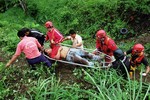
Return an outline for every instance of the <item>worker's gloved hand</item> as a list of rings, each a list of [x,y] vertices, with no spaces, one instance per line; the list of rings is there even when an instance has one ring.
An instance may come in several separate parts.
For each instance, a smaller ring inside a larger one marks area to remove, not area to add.
[[[148,75],[145,73],[140,74],[143,76],[144,76]]]

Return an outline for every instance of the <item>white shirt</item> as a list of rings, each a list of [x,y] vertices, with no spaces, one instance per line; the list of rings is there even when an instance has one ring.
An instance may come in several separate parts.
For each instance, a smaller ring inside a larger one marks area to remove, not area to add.
[[[73,38],[70,36],[67,37],[69,40],[70,38],[73,43],[72,45],[73,47],[80,43],[82,44],[82,45],[77,47],[78,48],[84,49],[83,48],[83,47],[82,37],[80,35],[76,34],[75,38]]]

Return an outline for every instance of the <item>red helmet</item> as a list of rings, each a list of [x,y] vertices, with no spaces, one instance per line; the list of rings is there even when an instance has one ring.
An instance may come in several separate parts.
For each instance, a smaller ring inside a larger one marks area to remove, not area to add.
[[[106,32],[103,30],[99,30],[98,32],[97,30],[96,37],[97,37],[101,38],[106,37]]]
[[[54,26],[53,25],[51,21],[47,21],[45,24],[45,26],[46,28]]]
[[[141,44],[135,44],[133,47],[133,52],[139,52],[139,53],[144,51],[144,46]]]

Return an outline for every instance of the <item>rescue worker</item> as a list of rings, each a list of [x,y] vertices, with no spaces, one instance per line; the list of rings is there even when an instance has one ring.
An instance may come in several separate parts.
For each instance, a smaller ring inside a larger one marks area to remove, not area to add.
[[[21,30],[24,34],[25,33],[26,36],[31,37],[35,37],[41,45],[42,46],[44,46],[45,37],[44,34],[37,30],[33,29],[26,28],[22,28]]]
[[[83,44],[82,37],[80,35],[76,34],[76,32],[75,31],[71,29],[69,32],[70,36],[67,36],[67,37],[63,39],[63,41],[67,40],[71,40],[72,42],[72,47],[75,48],[83,49]]]
[[[45,26],[47,29],[48,30],[46,34],[46,39],[44,40],[48,41],[49,39],[50,43],[50,47],[52,48],[56,46],[60,46],[59,42],[60,43],[61,43],[63,39],[63,35],[55,28],[53,27],[53,23],[51,21],[47,21],[45,24]]]
[[[42,62],[46,64],[46,66],[50,67],[51,66],[51,62],[46,58],[45,57],[42,53],[41,55],[41,52],[39,52],[38,48],[42,50],[42,46],[40,44],[37,40],[36,38],[31,37],[27,37],[24,32],[25,31],[19,30],[17,34],[21,41],[18,43],[15,54],[13,55],[11,59],[6,65],[6,67],[10,66],[19,56],[21,53],[22,52],[24,53],[28,62],[32,67],[32,69],[35,69],[35,66],[33,66],[37,63],[38,63]]]
[[[117,50],[118,47],[117,46],[114,41],[115,40],[113,40],[107,36],[106,32],[103,30],[98,30],[96,34],[96,50],[92,53],[97,54],[98,52],[102,52],[106,54],[107,55],[108,55],[108,56],[104,56],[106,57],[105,58],[105,62],[107,63],[106,66],[110,66],[112,61],[113,61],[114,57],[113,58],[113,53],[116,49]],[[108,57],[109,56],[110,56],[111,57]]]
[[[131,54],[130,63],[130,77],[132,80],[133,76],[133,72],[135,71],[136,67],[138,67],[142,62],[144,64],[146,68],[145,73],[142,73],[142,76],[145,76],[149,73],[150,69],[148,62],[144,54],[144,46],[141,44],[135,44],[131,49],[124,53],[128,55],[129,54]]]
[[[119,75],[123,76],[124,80],[125,78],[126,80],[129,73],[130,67],[130,62],[129,57],[127,57],[121,49],[116,49],[118,50],[115,50],[113,54],[115,58],[115,60],[116,61],[112,62],[112,68],[116,70],[118,74]]]

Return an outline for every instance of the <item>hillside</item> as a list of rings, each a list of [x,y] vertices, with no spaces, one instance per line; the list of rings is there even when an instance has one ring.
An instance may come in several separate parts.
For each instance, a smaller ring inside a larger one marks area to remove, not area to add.
[[[96,31],[100,29],[104,29],[110,37],[114,39],[119,48],[120,48],[124,51],[128,50],[131,47],[136,43],[142,43],[145,48],[145,53],[150,64],[150,26],[150,4],[149,0],[142,0],[142,2],[137,0],[114,0],[110,2],[110,0],[60,0],[56,1],[57,0],[1,0],[0,4],[0,48],[0,100],[150,100],[150,73],[145,77],[140,76],[140,72],[144,72],[145,68],[142,64],[135,72],[135,79],[130,80],[130,77],[126,80],[121,76],[117,74],[116,70],[110,69],[102,69],[82,68],[82,67],[59,63],[57,62],[53,63],[52,67],[48,68],[41,64],[36,64],[37,70],[31,70],[31,67],[27,64],[25,56],[22,53],[20,56],[9,68],[5,68],[6,63],[7,63],[15,52],[17,43],[20,41],[16,34],[18,30],[24,27],[37,29],[46,34],[46,29],[44,26],[45,22],[49,20],[52,21],[54,26],[65,36],[67,35],[69,30],[72,29],[76,30],[83,38],[85,47],[91,49],[95,49],[95,37]],[[125,28],[129,31],[125,34],[120,34],[120,29]],[[69,44],[71,42],[64,42]]]

